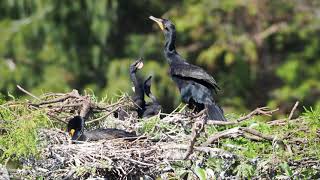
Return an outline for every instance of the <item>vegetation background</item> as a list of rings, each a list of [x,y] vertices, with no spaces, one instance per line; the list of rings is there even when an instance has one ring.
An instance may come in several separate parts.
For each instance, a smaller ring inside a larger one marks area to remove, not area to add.
[[[179,53],[190,62],[203,67],[215,78],[222,89],[218,94],[220,103],[228,111],[243,111],[260,106],[280,107],[281,113],[288,113],[295,101],[300,100],[301,107],[320,106],[320,1],[314,0],[305,1],[301,0],[188,0],[176,1],[168,0],[138,1],[116,0],[86,0],[70,1],[58,0],[54,1],[42,0],[1,0],[0,8],[0,92],[5,99],[9,100],[11,96],[24,96],[15,86],[18,84],[36,94],[44,92],[67,92],[74,88],[80,90],[91,90],[99,96],[115,97],[122,92],[131,92],[127,66],[136,58],[143,57],[145,61],[144,76],[153,75],[153,91],[160,100],[166,112],[170,111],[181,102],[177,89],[167,74],[167,64],[162,52],[164,39],[158,27],[148,19],[149,15],[167,18],[173,21],[176,25],[178,35],[177,45]]]

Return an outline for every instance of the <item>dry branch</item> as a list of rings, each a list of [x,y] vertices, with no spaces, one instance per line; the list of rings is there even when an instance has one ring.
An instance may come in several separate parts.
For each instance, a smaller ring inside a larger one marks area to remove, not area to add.
[[[296,102],[291,111],[289,115],[288,120],[291,120],[294,112],[298,106],[299,105],[299,101],[296,101]]]
[[[36,99],[39,101],[40,101],[40,99],[31,93],[21,87],[22,86],[17,85],[17,88],[23,92]]]
[[[201,122],[198,121],[194,122],[194,124],[192,130],[192,140],[191,138],[190,144],[187,150],[186,154],[184,158],[185,160],[189,158],[189,156],[193,153],[195,142],[196,144],[197,139],[200,135],[200,134],[204,129],[206,123],[206,119],[204,117]]]
[[[226,131],[219,132],[210,137],[204,145],[204,146],[208,146],[208,145],[213,143],[219,139],[221,138],[230,137],[236,137],[240,135],[241,135],[241,130],[240,132],[239,127],[235,127],[235,128],[224,130]]]
[[[276,141],[277,143],[284,144],[282,140],[276,137],[277,136],[266,135],[254,129],[245,127],[235,127],[235,128],[224,130],[226,131],[219,132],[211,136],[204,144],[204,146],[208,146],[208,145],[213,143],[222,138],[232,138],[240,136],[242,136],[249,139],[257,141],[264,139],[265,140],[272,141]],[[251,136],[247,135],[250,134]]]
[[[278,109],[270,110],[266,107],[259,107],[261,108],[257,108],[253,111],[246,115],[242,117],[241,117],[235,121],[225,121],[209,120],[208,119],[207,124],[214,125],[234,125],[238,124],[243,121],[252,118],[254,116],[260,115],[271,116],[274,112],[278,111]]]

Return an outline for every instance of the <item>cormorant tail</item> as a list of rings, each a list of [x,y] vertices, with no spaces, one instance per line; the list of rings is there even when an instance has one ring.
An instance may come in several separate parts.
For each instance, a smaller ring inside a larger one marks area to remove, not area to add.
[[[227,121],[227,120],[224,116],[224,114],[222,108],[220,107],[216,104],[207,104],[206,107],[209,120],[225,121]]]

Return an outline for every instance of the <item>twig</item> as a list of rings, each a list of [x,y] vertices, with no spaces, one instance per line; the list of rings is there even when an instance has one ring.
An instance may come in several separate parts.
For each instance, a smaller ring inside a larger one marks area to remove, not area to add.
[[[86,122],[86,124],[90,124],[101,120],[107,117],[119,109],[121,107],[118,107],[108,113],[100,117],[90,121]]]
[[[68,174],[62,179],[65,180],[71,179],[71,176],[77,171],[73,170],[70,170]]]
[[[62,120],[48,112],[47,115],[55,119],[60,122],[65,123],[63,124],[68,124],[66,122]]]
[[[229,137],[233,135],[233,136],[236,135],[234,136],[239,136],[240,133],[241,135],[241,131],[239,131],[239,127],[235,127],[235,128],[224,130],[226,131],[219,132],[209,138],[208,139],[204,144],[203,146],[209,146],[207,145],[211,144],[217,140],[223,137]]]
[[[209,153],[213,155],[214,154],[220,154],[230,156],[236,156],[229,152],[222,149],[216,148],[207,147],[203,146],[194,146],[194,150],[200,152]],[[190,145],[184,144],[177,144],[173,143],[175,144],[171,144],[163,145],[162,144],[161,149],[165,151],[172,149],[188,150],[189,146]]]
[[[40,99],[31,93],[21,87],[22,86],[17,85],[17,88],[23,92],[36,99],[39,101],[41,101],[41,99]]]
[[[273,34],[281,30],[282,30],[288,26],[289,25],[285,22],[278,22],[280,23],[273,24],[263,31],[258,33],[258,34],[253,35],[253,38],[258,45],[260,46],[262,43],[264,39]]]
[[[272,141],[276,138],[275,137],[267,135],[265,135],[256,130],[249,128],[244,127],[240,127],[240,131],[241,130],[248,133],[262,138],[267,140]]]
[[[189,158],[189,156],[193,153],[195,142],[196,144],[197,139],[200,135],[201,131],[203,130],[204,124],[205,123],[202,123],[195,121],[192,130],[192,138],[190,142],[190,144],[187,151],[185,156],[184,158],[185,160]]]
[[[67,94],[62,97],[57,98],[52,100],[45,101],[38,103],[34,104],[30,104],[30,105],[35,106],[39,106],[47,104],[51,104],[64,101],[65,100],[72,97],[78,97],[79,95],[77,90],[73,90],[72,92]]]
[[[296,102],[291,111],[289,115],[288,120],[291,120],[294,112],[298,106],[299,105],[299,101],[296,101]]]
[[[130,161],[130,162],[145,166],[156,166],[153,164],[147,163],[139,161],[129,158],[123,158],[126,160]]]
[[[267,122],[267,124],[272,125],[270,126],[279,125],[283,125],[287,124],[288,119],[286,119],[282,118],[284,119],[280,119]],[[290,122],[292,122],[299,121],[303,119],[304,118],[300,117],[295,119],[290,120]]]
[[[207,124],[212,125],[235,125],[240,123],[236,121],[221,121],[213,120],[209,120],[207,123]]]
[[[207,118],[202,118],[202,119],[199,123],[199,121],[194,122],[194,124],[192,130],[192,139],[191,139],[189,147],[184,158],[184,160],[188,159],[191,154],[192,154],[194,150],[194,146],[197,140],[197,139],[200,135],[200,133],[204,131],[205,126],[207,122]],[[199,117],[204,114],[207,110],[207,108],[205,108],[205,109],[201,111],[196,115],[193,117]]]
[[[270,141],[272,141],[276,140],[278,143],[283,144],[284,144],[282,140],[276,138],[276,137],[269,135],[267,135],[263,134],[256,130],[250,128],[244,127],[234,127],[236,128],[229,129],[215,134],[208,139],[204,145],[204,146],[208,146],[208,145],[213,143],[219,139],[221,138],[230,137],[244,136],[245,137],[252,140],[262,140],[260,138]],[[247,133],[256,136],[257,138],[246,135],[244,134]]]
[[[248,119],[252,117],[252,116],[259,115],[271,116],[272,114],[273,113],[279,110],[278,108],[273,110],[269,110],[269,108],[267,107],[262,107],[258,108],[253,111],[247,115],[242,117],[238,119],[237,118],[237,122],[240,122]]]
[[[246,115],[242,117],[241,117],[235,121],[222,121],[212,120],[208,120],[207,124],[214,125],[234,125],[238,124],[243,121],[249,119],[254,116],[258,115],[262,115],[271,116],[271,114],[279,110],[278,109],[270,110],[266,107],[259,107],[261,108],[257,108],[253,111]]]
[[[123,97],[119,99],[118,102],[108,105],[104,107],[98,105],[94,108],[96,108],[100,110],[108,109],[108,108],[116,106],[120,104],[122,104],[127,101],[125,100],[128,99],[131,101],[133,101],[129,98]]]

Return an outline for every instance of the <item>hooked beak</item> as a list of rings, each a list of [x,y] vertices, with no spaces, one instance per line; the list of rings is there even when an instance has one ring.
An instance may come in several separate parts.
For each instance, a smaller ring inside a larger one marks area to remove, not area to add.
[[[156,18],[152,16],[149,16],[149,20],[150,19],[156,22],[159,26],[161,30],[164,30],[163,20],[160,18]]]
[[[69,134],[72,138],[75,132],[75,129],[71,129],[69,132]]]

